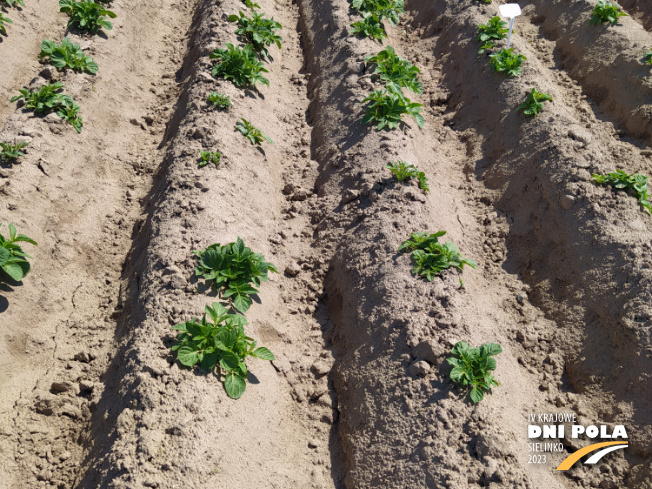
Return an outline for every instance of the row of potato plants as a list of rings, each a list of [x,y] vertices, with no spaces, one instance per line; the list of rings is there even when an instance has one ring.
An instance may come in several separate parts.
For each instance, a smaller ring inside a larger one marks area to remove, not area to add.
[[[402,119],[403,114],[412,115],[420,128],[424,126],[424,119],[421,113],[421,104],[411,102],[403,93],[403,88],[422,95],[423,86],[418,77],[420,69],[396,54],[393,46],[387,46],[377,54],[365,57],[365,65],[373,70],[373,78],[385,84],[383,89],[373,91],[363,102],[369,102],[362,123],[377,123],[377,130],[391,130],[406,125]],[[499,344],[487,343],[475,348],[460,340],[453,348],[447,361],[452,367],[449,379],[465,388],[473,403],[478,403],[491,388],[499,385],[492,373],[496,368],[496,360],[492,357],[503,351]],[[447,231],[439,231],[435,233],[422,232],[412,233],[398,248],[399,253],[410,252],[413,264],[412,273],[423,280],[432,281],[447,270],[453,268],[462,272],[465,266],[477,268],[475,260],[462,257],[456,245],[451,240],[441,244],[439,240]],[[381,20],[386,19],[394,26],[398,25],[404,9],[403,0],[352,0],[351,7],[362,14],[364,20],[352,23],[351,35],[381,40],[387,36]],[[425,193],[429,191],[428,180],[424,172],[419,170],[413,165],[400,160],[385,166],[399,182],[407,182],[416,177],[419,186]],[[460,287],[464,287],[460,275]]]
[[[12,97],[11,103],[22,100],[25,109],[41,116],[54,112],[73,126],[77,132],[81,132],[83,122],[79,113],[80,108],[71,97],[63,92],[65,85],[59,82],[45,84],[36,90],[26,88],[19,90],[19,95]],[[47,39],[42,42],[39,60],[50,64],[60,71],[71,70],[77,72],[85,72],[95,75],[98,71],[98,66],[91,57],[85,54],[78,44],[73,43],[65,37],[58,43]],[[27,275],[31,268],[29,261],[30,257],[18,243],[23,242],[38,245],[33,239],[18,233],[13,223],[9,223],[9,237],[0,234],[0,268],[5,275],[13,281],[20,282]],[[80,31],[95,34],[102,28],[109,30],[113,27],[106,17],[115,18],[116,14],[105,9],[100,4],[86,0],[78,2],[71,0],[61,0],[59,4],[61,12],[68,13],[70,17],[68,27],[75,27]],[[0,145],[0,163],[11,166],[26,154],[22,151],[28,146],[28,142],[2,141]],[[24,6],[23,0],[3,0],[8,6]],[[0,13],[0,32],[6,34],[2,25],[3,17]]]
[[[244,327],[249,323],[243,314],[248,311],[252,303],[251,296],[257,294],[261,281],[267,281],[269,272],[278,273],[277,267],[266,261],[262,254],[253,252],[238,236],[237,241],[223,245],[217,243],[209,246],[205,249],[193,251],[198,260],[194,275],[206,281],[212,291],[223,299],[226,305],[215,302],[205,308],[205,313],[201,320],[194,318],[176,325],[171,328],[180,332],[171,348],[180,363],[190,368],[199,366],[210,373],[217,369],[222,375],[223,385],[228,396],[236,400],[244,394],[248,371],[245,361],[248,356],[270,361],[276,359],[270,350],[264,347],[257,347],[257,343],[251,337],[246,336]]]
[[[647,177],[640,174],[628,174],[620,169],[603,175],[593,174],[593,182],[599,185],[610,185],[617,190],[624,190],[638,198],[639,203],[646,212],[652,213],[652,206],[649,201],[650,196],[647,190]],[[495,48],[495,42],[500,41],[508,37],[507,23],[495,15],[485,24],[479,24],[476,40],[481,44],[478,54],[482,54]],[[495,71],[504,72],[511,76],[519,76],[522,70],[521,66],[526,57],[513,52],[513,48],[509,50],[503,48],[496,53],[490,55],[492,67]],[[591,24],[600,24],[605,23],[616,24],[619,17],[626,16],[620,9],[619,5],[601,0],[594,8]],[[543,107],[543,102],[552,100],[550,94],[539,92],[533,87],[522,104],[518,106],[517,111],[522,111],[527,116],[536,116]],[[645,63],[652,64],[652,52],[645,56]]]
[[[248,356],[270,361],[276,359],[271,351],[264,347],[258,347],[256,341],[245,334],[245,327],[248,323],[244,315],[252,305],[252,296],[259,293],[258,288],[262,281],[267,281],[269,272],[278,273],[278,269],[266,260],[262,254],[255,253],[238,237],[236,241],[225,245],[217,243],[193,252],[198,259],[195,275],[210,285],[210,289],[226,303],[214,302],[205,308],[205,313],[201,320],[196,318],[174,325],[172,329],[179,332],[175,343],[171,348],[180,363],[188,368],[200,367],[209,372],[215,372],[221,375],[225,391],[230,398],[238,399],[245,393],[248,370],[245,361]],[[212,69],[212,76],[230,81],[237,87],[243,89],[254,89],[256,84],[269,85],[269,80],[263,74],[268,72],[263,63],[272,60],[268,48],[275,44],[280,49],[282,38],[275,32],[282,29],[281,24],[257,11],[261,7],[250,0],[244,0],[251,16],[242,12],[228,17],[229,21],[237,24],[236,34],[244,45],[238,46],[229,43],[210,54],[211,59],[218,60]],[[271,139],[247,120],[241,117],[236,124],[236,129],[255,146],[265,141],[273,143]],[[228,111],[232,106],[230,96],[213,91],[207,95],[207,108]],[[222,155],[218,152],[201,150],[199,162],[200,167],[212,163],[217,166]]]
[[[282,38],[276,31],[282,30],[281,24],[272,18],[267,18],[264,13],[258,12],[260,6],[250,0],[243,0],[250,13],[250,16],[241,11],[228,17],[228,21],[237,24],[236,33],[243,46],[236,46],[231,43],[226,43],[224,48],[219,48],[210,54],[210,58],[217,61],[211,72],[212,76],[232,82],[237,87],[243,89],[255,89],[257,84],[269,86],[269,80],[263,75],[269,71],[265,68],[264,62],[269,62],[272,58],[268,49],[275,44],[280,50]],[[273,140],[245,118],[240,118],[236,123],[235,129],[239,132],[253,145],[259,146],[265,141],[273,145]],[[208,108],[227,111],[232,107],[230,97],[218,92],[210,92],[206,100]],[[217,166],[222,153],[211,151],[200,151],[199,167],[202,167],[211,162]]]

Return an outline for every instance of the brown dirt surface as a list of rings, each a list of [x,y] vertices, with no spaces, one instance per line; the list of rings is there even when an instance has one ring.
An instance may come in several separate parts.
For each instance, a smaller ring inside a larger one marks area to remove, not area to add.
[[[652,488],[652,415],[652,219],[631,195],[593,184],[590,175],[619,169],[651,175],[650,67],[641,60],[652,44],[647,3],[622,1],[629,14],[615,26],[588,25],[595,1],[525,0],[514,31],[513,48],[527,57],[521,77],[509,78],[491,71],[488,54],[478,54],[476,27],[498,13],[499,2],[409,0],[398,27],[386,26],[388,38],[381,43],[349,36],[350,23],[360,19],[347,0],[259,0],[261,11],[282,24],[283,48],[272,47],[265,64],[269,86],[245,89],[211,76],[213,50],[240,41],[228,16],[247,9],[240,0],[129,3],[113,0],[114,29],[92,37],[66,28],[67,17],[51,2],[28,0],[23,8],[0,7],[14,22],[0,39],[0,141],[30,142],[21,161],[0,166],[0,224],[12,222],[39,245],[23,247],[33,257],[31,273],[19,284],[0,276],[0,488],[350,488]],[[238,401],[227,397],[218,373],[185,368],[175,359],[173,325],[202,315],[206,305],[223,299],[194,274],[196,250],[239,238],[281,271],[261,284],[247,315],[246,333],[275,354],[274,362],[248,358],[247,390]],[[424,129],[410,119],[397,131],[380,131],[362,123],[365,96],[382,85],[363,59],[388,45],[419,68],[424,93],[407,95],[423,106]],[[527,438],[529,413],[574,413],[582,425],[626,426],[629,445],[592,465],[577,464],[569,471],[554,471],[568,455],[598,440],[563,438],[544,463],[534,463],[527,443],[552,441]],[[477,406],[450,378],[449,352],[457,342],[501,344],[495,375],[499,383]],[[411,232],[439,230],[479,267],[445,272],[430,282],[413,276],[411,254],[396,251]],[[35,87],[59,80],[81,108],[84,125],[80,134],[54,114],[40,118],[9,99],[24,87]],[[38,61],[41,40],[69,35],[101,67],[97,75],[60,72]],[[431,191],[394,180],[385,165],[400,158],[427,174]],[[533,86],[553,96],[536,118],[526,118],[515,110]],[[254,147],[234,127],[246,118],[274,141]],[[212,90],[231,96],[229,110],[210,109],[205,99]],[[219,165],[197,165],[201,150],[221,152]]]

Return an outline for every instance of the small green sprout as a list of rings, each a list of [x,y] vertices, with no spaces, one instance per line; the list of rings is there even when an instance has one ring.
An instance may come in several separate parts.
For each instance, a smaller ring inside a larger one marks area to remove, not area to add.
[[[211,105],[215,108],[222,110],[228,110],[231,106],[230,96],[224,95],[217,92],[211,92],[207,98],[207,103]]]
[[[492,386],[499,386],[492,373],[496,368],[496,361],[493,357],[503,351],[500,345],[495,343],[485,343],[478,348],[474,348],[462,341],[455,344],[451,351],[451,357],[447,358],[447,361],[453,368],[450,373],[451,380],[464,386],[470,388],[470,397],[473,403],[476,404],[483,400],[485,391],[489,392]]]
[[[351,24],[352,29],[349,34],[359,37],[367,37],[374,40],[381,40],[387,37],[385,30],[377,14],[373,13],[363,13],[363,21],[358,21]]]
[[[419,171],[414,165],[410,164],[408,165],[405,161],[399,160],[395,162],[390,162],[390,164],[385,166],[385,168],[389,169],[399,182],[408,181],[416,177],[419,183],[419,187],[425,191],[429,191],[428,180],[424,172]]]
[[[482,43],[481,47],[478,52],[480,54],[484,53],[486,50],[494,48],[494,41],[501,40],[507,38],[508,29],[506,27],[508,22],[502,21],[500,17],[496,16],[490,19],[486,24],[480,24],[478,27],[478,35],[476,39],[478,42]]]
[[[539,92],[533,87],[527,97],[525,102],[520,105],[517,109],[518,112],[522,110],[525,115],[529,116],[533,116],[537,115],[540,110],[542,110],[544,101],[553,101],[551,95],[544,93]]]
[[[613,25],[618,24],[618,18],[624,16],[628,16],[627,14],[621,11],[619,5],[606,0],[599,0],[598,4],[594,8],[592,17],[590,21],[591,25],[601,24],[607,22]]]
[[[273,19],[267,19],[264,14],[253,12],[251,18],[247,17],[243,12],[239,12],[239,15],[232,15],[228,17],[228,21],[238,23],[238,28],[235,33],[245,41],[253,46],[254,50],[263,57],[269,57],[268,47],[275,43],[280,50],[282,38],[274,32],[277,30],[282,30],[281,24]]]
[[[199,167],[201,168],[205,166],[210,163],[213,163],[217,167],[219,166],[219,162],[221,157],[221,153],[217,152],[205,151],[200,151]]]
[[[507,49],[503,48],[496,53],[490,55],[490,60],[493,70],[500,72],[504,72],[510,76],[517,76],[521,74],[523,61],[527,59],[524,55],[514,53],[514,48]]]
[[[646,53],[643,58],[645,63],[649,65],[652,65],[652,49],[651,47],[650,52]]]
[[[16,143],[14,140],[14,143],[0,142],[0,147],[3,151],[0,151],[0,161],[7,163],[12,163],[17,161],[21,157],[25,155],[21,150],[30,144],[26,142],[20,143]]]
[[[9,24],[13,24],[13,21],[9,18],[0,13],[0,33],[7,35],[6,28],[4,24],[5,23]]]
[[[464,266],[467,265],[475,269],[478,263],[471,259],[463,259],[455,245],[449,241],[444,244],[438,242],[438,238],[445,235],[446,231],[441,231],[431,234],[424,232],[412,233],[408,239],[400,245],[397,252],[404,252],[411,251],[414,264],[412,270],[412,274],[424,277],[428,281],[433,281],[435,276],[440,275],[445,270],[453,267],[463,271]],[[463,288],[463,283],[460,276],[460,284]]]
[[[253,87],[257,83],[263,84],[269,86],[269,80],[261,74],[269,72],[264,67],[263,63],[258,59],[257,54],[253,47],[249,43],[242,48],[234,46],[233,44],[227,43],[225,48],[219,48],[210,54],[210,58],[218,60],[218,63],[212,69],[212,76],[216,78],[221,77],[232,82],[238,87]]]
[[[652,213],[652,203],[650,203],[650,195],[647,186],[647,177],[640,174],[628,174],[622,170],[616,170],[605,175],[593,174],[592,178],[595,183],[599,185],[610,185],[618,190],[628,191],[635,194],[639,203],[648,213]]]
[[[262,141],[266,141],[273,144],[272,139],[266,135],[260,130],[253,126],[250,122],[243,118],[236,123],[236,129],[246,137],[250,141],[252,145],[261,145]]]
[[[24,242],[31,244],[38,245],[35,241],[22,234],[18,234],[14,224],[9,224],[9,237],[5,238],[0,232],[0,269],[15,281],[19,282],[27,275],[30,270],[30,264],[27,259],[32,257],[24,253],[21,247],[15,243]]]
[[[363,124],[372,123],[377,125],[377,130],[381,130],[385,129],[390,130],[398,128],[401,124],[405,124],[401,117],[405,114],[413,116],[421,129],[424,125],[425,121],[421,112],[422,104],[410,102],[412,101],[403,95],[401,90],[393,85],[389,85],[387,89],[373,91],[370,95],[365,98],[363,102],[370,102],[362,121]]]

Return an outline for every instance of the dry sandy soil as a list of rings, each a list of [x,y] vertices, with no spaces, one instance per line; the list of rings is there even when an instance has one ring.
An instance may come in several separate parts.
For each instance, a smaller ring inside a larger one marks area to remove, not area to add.
[[[283,48],[272,48],[267,66],[270,85],[247,91],[211,76],[211,51],[238,40],[228,16],[246,8],[239,0],[113,1],[114,29],[92,37],[66,30],[67,18],[52,1],[26,0],[26,6],[1,10],[15,22],[0,39],[0,140],[30,142],[20,163],[0,167],[0,223],[12,222],[35,241],[31,273],[20,283],[0,278],[0,484],[2,488],[427,488],[652,488],[652,218],[627,194],[593,184],[591,174],[616,170],[652,174],[652,74],[641,58],[652,46],[652,12],[646,1],[622,0],[628,14],[615,26],[590,26],[594,1],[524,0],[513,39],[515,49],[528,57],[522,75],[511,79],[492,72],[475,39],[477,26],[498,13],[498,0],[486,5],[473,0],[408,0],[399,27],[387,26],[388,40],[382,44],[349,35],[350,24],[360,18],[346,0],[259,0],[262,11],[282,23]],[[274,352],[276,361],[250,360],[247,390],[239,401],[228,398],[217,375],[184,368],[174,360],[172,325],[199,316],[216,297],[196,282],[192,251],[239,238],[278,267],[247,312],[247,333]],[[363,61],[385,44],[421,69],[424,125],[380,132],[362,123],[367,93],[381,86]],[[575,413],[581,425],[626,426],[629,444],[593,466],[578,464],[564,473],[554,468],[571,453],[597,440],[564,438],[545,464],[533,464],[527,438],[528,413]],[[490,341],[503,345],[495,375],[500,384],[476,406],[449,380],[448,352],[460,339],[475,345]],[[411,275],[410,255],[396,250],[411,232],[442,230],[478,267],[464,269],[464,288],[453,270],[428,283]],[[81,107],[84,125],[81,135],[56,116],[37,117],[8,100],[23,87],[35,87],[58,80]],[[41,40],[67,36],[82,46],[101,67],[97,75],[64,73],[38,61]],[[430,193],[395,181],[383,166],[397,158],[413,164],[430,178]],[[554,98],[531,120],[515,111],[533,85]],[[233,128],[240,117],[251,121],[275,142],[253,147]],[[205,101],[211,90],[232,96],[229,111],[209,110]],[[221,151],[221,165],[197,166],[199,150]]]

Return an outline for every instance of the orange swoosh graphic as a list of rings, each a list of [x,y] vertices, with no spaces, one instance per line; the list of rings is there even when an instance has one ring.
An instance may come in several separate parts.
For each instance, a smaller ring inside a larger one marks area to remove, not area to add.
[[[556,470],[567,470],[571,468],[577,461],[585,455],[589,453],[604,447],[616,445],[627,445],[627,442],[603,442],[590,445],[581,449],[570,455],[558,466]]]

